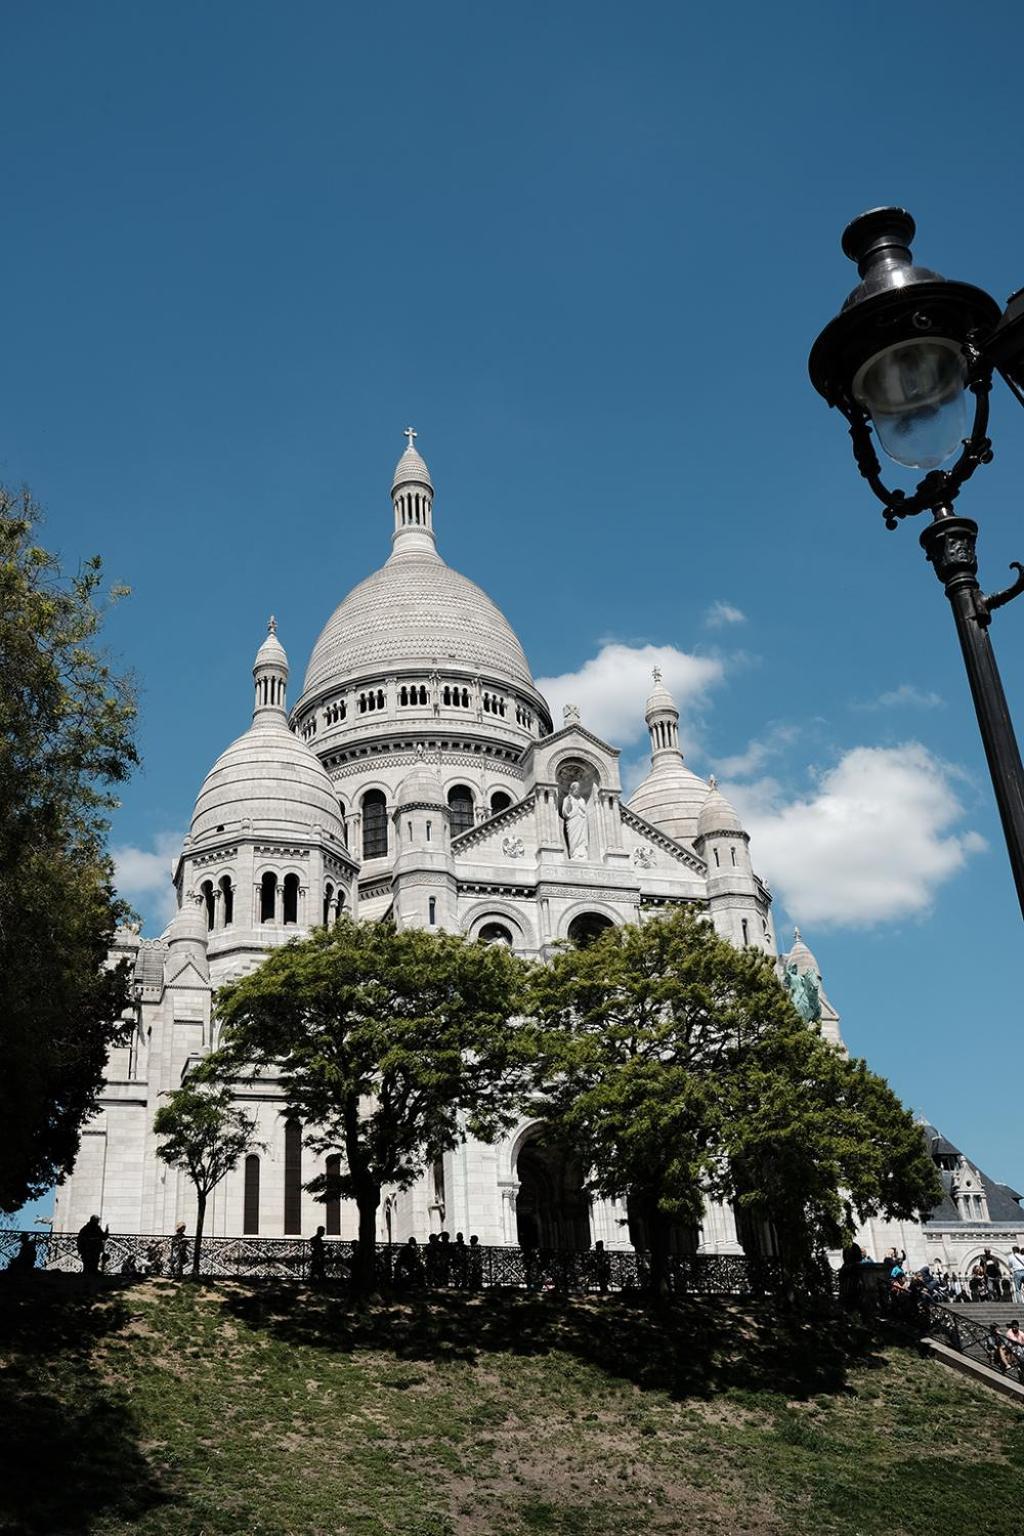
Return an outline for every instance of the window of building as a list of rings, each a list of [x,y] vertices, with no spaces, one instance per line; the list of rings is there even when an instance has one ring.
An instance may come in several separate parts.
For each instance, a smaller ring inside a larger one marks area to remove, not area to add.
[[[741,923],[743,946],[745,947],[749,944],[748,925],[748,919],[742,919]]]
[[[291,873],[286,876],[283,885],[283,922],[287,925],[294,925],[298,923],[299,888],[299,878],[297,874]]]
[[[284,1149],[284,1231],[286,1236],[301,1233],[301,1216],[302,1142],[301,1129],[299,1121],[291,1120],[285,1124]]]
[[[261,879],[260,888],[260,923],[273,922],[275,918],[275,909],[277,878],[275,872],[265,872]]]
[[[243,1232],[247,1235],[259,1234],[260,1177],[260,1156],[252,1154],[246,1157],[244,1165]]]
[[[492,815],[498,813],[512,805],[512,797],[504,791],[498,790],[492,794],[490,802],[490,807]]]
[[[428,901],[428,921],[430,926],[436,925],[436,898],[430,897]]]
[[[474,802],[472,792],[466,785],[455,785],[449,790],[447,799],[451,814],[451,826],[453,836],[470,829],[474,824]]]
[[[206,915],[208,930],[213,930],[215,918],[215,908],[214,891],[212,882],[208,880],[203,882],[200,888]]]
[[[362,798],[363,839],[363,855],[364,859],[386,856],[388,851],[388,833],[386,800],[383,792],[379,790],[368,790]]]
[[[341,1236],[341,1202],[337,1184],[331,1182],[340,1179],[341,1167],[341,1158],[339,1154],[333,1154],[326,1157],[325,1170],[328,1182],[325,1204],[325,1224],[327,1236]]]
[[[229,875],[224,875],[219,882],[219,887],[221,894],[222,916],[222,923],[225,927],[233,925],[233,888]]]
[[[325,926],[330,922],[331,908],[334,895],[334,887],[329,881],[324,887],[323,916],[322,921]]]

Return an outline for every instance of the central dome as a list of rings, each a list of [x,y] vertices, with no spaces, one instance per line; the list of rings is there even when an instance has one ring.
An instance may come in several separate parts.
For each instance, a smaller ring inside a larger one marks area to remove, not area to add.
[[[533,682],[526,656],[508,620],[480,587],[444,563],[436,553],[397,554],[350,592],[327,622],[313,648],[304,681],[304,698],[350,679],[402,664],[456,666],[513,682],[532,689]]]
[[[402,668],[457,671],[535,692],[531,672],[520,642],[505,616],[480,587],[447,565],[437,552],[433,526],[434,489],[427,465],[414,446],[415,431],[408,427],[409,445],[397,463],[391,490],[394,521],[391,556],[384,566],[359,583],[334,611],[315,644],[308,665],[299,709],[336,687]]]

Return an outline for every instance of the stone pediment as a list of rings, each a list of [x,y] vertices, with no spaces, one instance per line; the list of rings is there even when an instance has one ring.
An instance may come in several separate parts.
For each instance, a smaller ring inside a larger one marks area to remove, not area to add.
[[[652,847],[673,862],[682,865],[705,880],[708,872],[706,863],[696,855],[621,803],[620,810],[624,832],[635,834],[634,841],[640,850]],[[642,855],[638,860],[635,848],[632,862],[638,870],[655,867],[653,863],[643,863]],[[628,837],[623,840],[629,845]]]
[[[204,974],[192,957],[186,956],[176,964],[173,959],[166,967],[164,983],[165,989],[176,988],[197,988],[210,992],[209,976]]]
[[[530,842],[534,843],[535,796],[531,794],[450,840],[452,852],[456,859],[463,858],[477,860],[500,861],[521,858],[530,851]]]

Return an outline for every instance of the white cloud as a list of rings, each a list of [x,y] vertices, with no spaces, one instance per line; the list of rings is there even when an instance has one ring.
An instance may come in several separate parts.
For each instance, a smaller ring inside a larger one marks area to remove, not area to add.
[[[118,893],[138,909],[144,920],[161,930],[176,912],[176,895],[171,882],[172,863],[181,849],[184,834],[177,832],[161,832],[154,837],[151,850],[129,845],[113,846],[111,853],[115,866],[115,882]]]
[[[657,666],[681,713],[701,701],[708,689],[722,679],[725,667],[719,659],[693,655],[670,646],[632,645],[606,641],[595,656],[590,658],[576,671],[537,680],[537,686],[551,706],[556,730],[562,725],[562,709],[568,703],[580,708],[582,724],[595,734],[615,744],[635,742],[645,733],[644,702],[652,687],[652,669]]]
[[[884,692],[874,700],[854,704],[854,708],[871,711],[885,709],[914,708],[928,710],[945,707],[945,701],[940,694],[930,690],[922,690],[911,684],[904,683],[895,689]]]
[[[715,760],[715,769],[720,778],[744,778],[759,771],[768,760],[778,755],[800,735],[799,726],[779,724],[771,727],[764,737],[751,740],[743,752]]]
[[[791,916],[801,923],[861,927],[926,913],[939,887],[963,867],[968,857],[987,846],[978,833],[958,829],[965,812],[953,788],[959,773],[916,742],[892,748],[861,746],[846,752],[834,768],[818,776],[813,794],[788,801],[773,780],[725,788],[751,833],[755,866],[778,892]]]
[[[734,605],[722,600],[716,600],[705,613],[704,622],[707,628],[718,628],[745,623],[746,619],[745,613]]]

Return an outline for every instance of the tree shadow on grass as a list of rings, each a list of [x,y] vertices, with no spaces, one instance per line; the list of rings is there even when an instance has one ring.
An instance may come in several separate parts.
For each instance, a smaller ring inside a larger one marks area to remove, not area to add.
[[[93,1357],[98,1344],[124,1328],[131,1317],[119,1292],[106,1286],[99,1295],[88,1289],[79,1277],[37,1275],[19,1283],[8,1279],[0,1283],[0,1514],[0,1531],[34,1536],[72,1536],[89,1531],[102,1515],[131,1520],[168,1499],[139,1447],[134,1423],[125,1397],[102,1380]]]
[[[876,1351],[877,1339],[861,1324],[830,1312],[814,1315],[783,1312],[768,1302],[718,1298],[686,1298],[666,1306],[648,1306],[616,1296],[574,1298],[495,1291],[471,1295],[436,1291],[405,1301],[354,1302],[347,1297],[280,1286],[232,1287],[224,1290],[225,1311],[253,1330],[266,1330],[282,1340],[327,1350],[384,1349],[401,1359],[475,1362],[491,1352],[537,1357],[558,1350],[643,1388],[667,1391],[675,1397],[705,1397],[725,1391],[772,1392],[792,1399],[848,1391],[848,1371],[853,1364],[882,1363]]]

